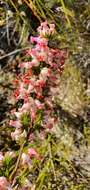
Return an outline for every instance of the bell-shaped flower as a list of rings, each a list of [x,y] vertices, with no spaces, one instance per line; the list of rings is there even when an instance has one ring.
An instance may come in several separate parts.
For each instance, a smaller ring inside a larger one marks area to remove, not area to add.
[[[14,120],[10,120],[9,124],[12,126],[17,128],[21,128],[22,126],[22,125],[19,120],[15,120],[14,122]]]
[[[49,77],[51,73],[51,70],[49,68],[45,67],[41,70],[41,71],[39,76],[40,80],[46,81],[47,79],[47,77]]]

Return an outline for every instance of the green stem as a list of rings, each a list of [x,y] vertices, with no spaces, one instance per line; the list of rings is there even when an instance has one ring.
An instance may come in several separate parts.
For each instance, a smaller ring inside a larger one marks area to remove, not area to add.
[[[0,57],[0,61],[1,60],[5,58],[13,55],[20,52],[31,48],[31,46],[28,46],[23,48],[17,49],[11,52]]]
[[[23,149],[24,146],[26,141],[24,141],[21,146],[18,158],[14,169],[11,174],[9,179],[10,179],[11,182],[13,180],[14,182],[14,177],[17,171],[20,161]],[[13,182],[12,183],[13,185]]]
[[[66,17],[69,28],[71,28],[71,24],[67,14],[67,9],[66,8],[63,0],[60,0],[61,2],[62,7]]]

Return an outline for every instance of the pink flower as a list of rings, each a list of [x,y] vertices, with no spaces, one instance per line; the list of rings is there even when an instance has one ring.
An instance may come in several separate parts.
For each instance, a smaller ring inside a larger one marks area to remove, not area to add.
[[[35,102],[37,109],[43,109],[44,108],[44,104],[42,104],[39,100],[35,99]]]
[[[27,102],[23,104],[21,108],[19,108],[19,111],[23,114],[25,112],[31,111],[30,110],[30,102]]]
[[[11,133],[12,140],[18,141],[20,137],[21,131],[22,130],[16,129],[15,131]]]
[[[55,26],[56,25],[52,24],[49,25],[47,21],[44,22],[40,24],[42,25],[38,27],[37,31],[38,31],[40,36],[43,37],[43,36],[53,34],[55,31]]]
[[[19,95],[20,94],[19,89],[16,89],[13,94],[16,99],[18,99]]]
[[[21,82],[19,87],[19,91],[20,93],[24,93],[25,91],[24,83],[22,82]]]
[[[39,42],[40,38],[39,37],[35,37],[31,36],[30,39],[31,44],[32,43],[37,42]]]
[[[21,125],[20,121],[15,120],[17,121],[11,120],[10,120],[9,124],[14,127],[19,128],[20,128],[22,127],[22,123]]]
[[[47,52],[48,49],[49,51],[48,45],[47,47],[48,43],[48,40],[45,38],[40,38],[37,44],[36,45],[36,50],[38,51],[42,51],[42,50],[46,52]]]
[[[37,96],[35,97],[38,99],[39,99],[43,98],[42,93],[42,88],[40,86],[36,86],[38,87],[35,87],[35,92]]]
[[[40,25],[37,30],[38,31],[40,36],[46,36],[44,35],[49,34],[49,28],[47,24],[48,24],[46,20],[45,22],[41,23],[41,27]]]
[[[51,73],[51,70],[49,68],[45,67],[41,70],[41,71],[39,76],[40,80],[46,81],[47,79],[47,77],[49,77]]]
[[[30,85],[29,83],[27,92],[30,93],[34,91],[34,87],[31,83]]]
[[[44,61],[48,60],[47,59],[47,55],[44,51],[40,51],[42,52],[37,53],[36,58],[37,56],[37,59],[39,62]]]
[[[18,90],[17,88],[14,92],[14,96],[15,96],[17,100],[24,97],[27,93],[26,89],[25,88],[25,84],[22,82],[20,82],[20,84],[18,88]]]
[[[35,137],[33,132],[31,133],[30,133],[29,137],[29,141],[32,142],[34,141]]]
[[[40,159],[40,156],[34,148],[29,148],[28,150],[28,154],[30,157],[31,158],[36,157],[34,158]]]
[[[38,57],[33,57],[33,59],[30,64],[30,68],[32,68],[34,66],[35,67],[39,66],[40,63],[39,62],[37,58]]]
[[[46,27],[48,23],[47,19],[46,21],[42,22],[41,25],[42,27]]]
[[[30,62],[22,62],[21,64],[20,62],[20,67],[23,68],[29,69],[30,67]]]
[[[48,63],[55,71],[55,72],[59,73],[57,72],[61,73],[59,72],[63,70],[61,69],[63,69],[66,56],[66,52],[64,51],[59,50],[61,49],[50,49],[50,51],[48,53]]]
[[[45,84],[45,81],[41,79],[39,80],[37,80],[35,84],[35,88],[38,87],[43,88]]]
[[[37,96],[40,97],[42,96],[42,93],[43,89],[42,89],[45,85],[45,81],[43,80],[37,80],[35,83],[34,90]]]
[[[7,179],[3,176],[1,177],[0,178],[0,190],[7,190],[8,188],[8,184]]]
[[[31,55],[32,59],[36,59],[37,51],[37,49],[36,48],[32,48],[31,53]]]
[[[33,67],[34,66],[35,67],[39,66],[39,62],[37,58],[36,60],[36,57],[33,57],[33,60],[31,61],[21,63],[21,68],[24,68],[29,69]]]

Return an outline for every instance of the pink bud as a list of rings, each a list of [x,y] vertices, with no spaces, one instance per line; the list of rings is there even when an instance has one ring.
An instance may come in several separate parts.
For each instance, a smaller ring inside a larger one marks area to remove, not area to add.
[[[31,36],[30,39],[31,44],[32,43],[37,42],[39,41],[39,37],[35,37]]]
[[[40,156],[34,148],[30,148],[28,149],[28,153],[31,159],[32,158],[34,157],[40,160],[41,160],[41,157]]]
[[[36,157],[38,155],[34,148],[29,148],[28,151],[29,156],[31,157],[35,156]]]

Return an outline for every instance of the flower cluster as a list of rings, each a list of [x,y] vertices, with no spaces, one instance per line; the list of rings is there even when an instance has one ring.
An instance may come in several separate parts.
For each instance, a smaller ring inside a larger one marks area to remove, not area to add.
[[[26,56],[29,60],[23,62],[19,65],[22,71],[22,75],[21,73],[14,82],[15,85],[16,83],[17,88],[14,92],[15,99],[18,101],[21,99],[23,100],[23,104],[22,107],[18,108],[18,111],[14,110],[13,113],[15,116],[15,120],[10,120],[10,125],[15,127],[15,132],[12,132],[11,137],[12,135],[13,140],[19,140],[23,135],[27,136],[25,126],[23,131],[23,128],[25,119],[25,117],[28,122],[27,121],[28,128],[35,128],[37,118],[40,113],[41,117],[41,121],[39,125],[39,128],[45,129],[49,129],[53,127],[54,123],[56,120],[54,116],[53,107],[54,107],[53,102],[53,96],[55,95],[56,89],[58,82],[58,77],[62,71],[63,70],[66,54],[66,52],[58,49],[53,49],[48,47],[48,40],[47,36],[49,36],[54,33],[55,29],[54,23],[49,25],[45,22],[41,24],[41,25],[37,30],[39,34],[39,35],[35,37],[31,36],[30,41],[32,45],[30,49],[26,51]]]

